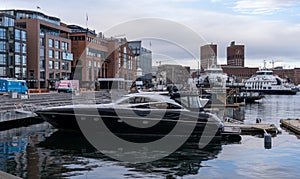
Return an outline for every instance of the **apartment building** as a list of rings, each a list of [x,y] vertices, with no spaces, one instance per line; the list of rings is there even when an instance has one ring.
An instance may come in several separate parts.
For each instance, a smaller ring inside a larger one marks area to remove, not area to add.
[[[26,75],[27,71],[26,72],[27,62],[27,45],[26,30],[15,26],[15,16],[2,11],[0,11],[0,78],[7,78],[26,79]]]
[[[61,22],[59,18],[54,17],[46,15],[40,12],[35,11],[23,10],[4,10],[0,12],[10,15],[15,18],[14,24],[15,28],[25,29],[27,42],[26,46],[27,54],[27,61],[26,65],[27,69],[26,78],[28,82],[29,88],[48,88],[52,86],[55,81],[62,79],[66,79],[70,77],[71,71],[71,63],[73,60],[73,55],[71,52],[71,40],[69,39],[70,29],[68,29],[66,25]],[[25,48],[23,44],[22,48]],[[21,34],[22,37],[22,31]]]
[[[93,30],[75,25],[68,25],[68,27],[71,31],[70,37],[72,45],[72,52],[74,55],[74,60],[72,64],[72,69],[73,79],[78,79],[82,88],[93,89],[97,83],[99,78],[108,78],[108,68],[109,62],[107,58],[108,56],[108,42],[101,33],[97,33]]]

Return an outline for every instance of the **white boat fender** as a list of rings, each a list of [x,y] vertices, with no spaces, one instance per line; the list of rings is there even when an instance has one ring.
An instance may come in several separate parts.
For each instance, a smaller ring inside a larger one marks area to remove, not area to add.
[[[264,145],[265,149],[271,149],[272,147],[272,139],[271,135],[266,132],[266,130],[264,130]]]

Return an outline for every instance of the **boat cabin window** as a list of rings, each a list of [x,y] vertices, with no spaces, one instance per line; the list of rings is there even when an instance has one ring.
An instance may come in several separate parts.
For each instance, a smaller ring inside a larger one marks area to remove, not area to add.
[[[176,98],[175,100],[176,102],[189,109],[193,108],[194,109],[199,109],[200,107],[199,96],[183,96],[179,98]]]
[[[152,103],[137,105],[130,107],[132,108],[147,109],[182,109],[182,107],[178,105],[165,102],[160,102],[162,103]]]
[[[156,102],[152,99],[147,97],[130,97],[132,98],[128,98],[117,103],[120,104],[130,104],[128,103],[132,104],[141,103]]]

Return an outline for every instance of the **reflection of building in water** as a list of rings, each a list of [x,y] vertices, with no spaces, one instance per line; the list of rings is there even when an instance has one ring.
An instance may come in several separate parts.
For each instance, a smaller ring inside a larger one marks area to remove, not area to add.
[[[13,129],[5,131],[0,132],[0,170],[10,173],[22,178],[41,178],[42,167],[45,163],[45,159],[51,154],[46,151],[42,151],[38,147],[37,149],[36,144],[44,140],[47,135],[48,137],[48,131],[50,128],[49,124],[41,124],[33,126],[30,127]],[[43,130],[43,133],[37,132]]]

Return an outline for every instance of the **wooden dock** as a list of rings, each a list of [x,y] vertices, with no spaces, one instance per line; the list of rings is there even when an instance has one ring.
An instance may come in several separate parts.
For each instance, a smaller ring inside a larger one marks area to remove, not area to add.
[[[274,135],[275,135],[281,132],[280,131],[274,124],[260,124],[262,123],[254,124],[238,124],[225,122],[224,125],[225,127],[240,128],[242,136],[243,135],[251,135],[260,134],[264,134],[264,130],[268,133]]]
[[[284,126],[282,127],[286,128],[291,131],[297,134],[300,134],[300,119],[282,119],[280,120],[281,126]]]

